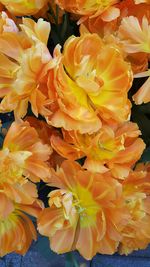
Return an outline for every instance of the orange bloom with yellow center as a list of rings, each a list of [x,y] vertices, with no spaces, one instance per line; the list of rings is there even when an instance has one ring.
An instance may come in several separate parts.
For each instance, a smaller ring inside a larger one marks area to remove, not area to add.
[[[32,241],[37,239],[37,236],[35,228],[32,222],[27,215],[27,213],[33,216],[37,217],[38,215],[41,211],[41,207],[38,205],[33,203],[32,205],[18,204],[11,200],[6,196],[4,192],[0,192],[0,204],[1,202],[0,209],[0,257],[2,257],[7,254],[13,252],[15,252],[24,255],[27,251],[32,242]]]
[[[68,159],[74,160],[79,159],[83,157],[87,157],[84,164],[84,167],[93,172],[105,172],[110,170],[115,177],[119,178],[123,178],[127,176],[129,172],[131,166],[140,158],[143,151],[145,147],[145,145],[142,139],[138,137],[140,133],[138,127],[135,123],[130,122],[122,124],[116,127],[104,126],[95,134],[91,135],[86,134],[82,135],[76,132],[68,132],[63,129],[63,140],[59,134],[53,134],[51,138],[51,144],[54,149],[62,156]]]
[[[130,16],[134,16],[134,17],[138,18],[138,19],[141,25],[141,23],[143,18],[145,15],[149,22],[150,16],[150,6],[149,6],[144,3],[142,3],[138,5],[132,0],[123,0],[125,1],[121,1],[115,5],[116,8],[120,10],[120,15],[115,18],[114,18],[111,20],[105,20],[104,21],[103,16],[101,16],[90,18],[87,20],[83,22],[92,34],[93,33],[97,33],[104,37],[104,34],[111,34],[116,32],[121,23],[123,18]]]
[[[114,6],[120,11],[120,15],[112,20],[106,20],[101,16],[94,18],[90,18],[83,23],[88,29],[92,33],[98,33],[101,37],[105,39],[105,41],[110,43],[115,42],[119,49],[125,53],[125,57],[130,63],[131,61],[132,70],[136,73],[146,70],[148,63],[149,43],[150,29],[149,25],[150,21],[150,6],[143,3],[137,5],[133,0],[124,0]],[[109,38],[113,35],[113,39]]]
[[[69,12],[85,16],[85,17],[98,16],[110,7],[120,1],[118,0],[92,0],[94,1],[86,0],[67,0],[69,1],[63,0],[56,0],[56,3],[63,9]]]
[[[21,117],[25,116],[28,108],[28,103],[30,103],[33,112],[37,117],[39,113],[42,115],[49,115],[50,113],[45,106],[48,100],[48,89],[47,85],[48,81],[48,74],[54,67],[56,63],[56,60],[52,58],[48,50],[47,45],[50,29],[50,25],[48,22],[44,22],[43,19],[39,19],[37,23],[30,19],[25,18],[20,26],[22,30],[18,32],[9,31],[8,27],[3,27],[3,31],[0,37],[0,83],[1,81],[0,90],[0,97],[4,97],[0,105],[0,111],[5,112],[14,111],[16,117]]]
[[[0,153],[0,183],[6,183],[12,184],[16,182],[24,183],[25,177],[37,182],[41,179],[46,180],[50,175],[50,171],[49,167],[46,162],[47,162],[52,152],[52,150],[50,146],[43,143],[39,137],[35,129],[30,126],[28,122],[24,122],[16,123],[18,122],[13,122],[4,140],[3,147]]]
[[[135,250],[142,249],[146,248],[150,242],[150,200],[149,193],[150,195],[150,165],[148,164],[144,165],[140,164],[135,171],[130,173],[129,177],[123,182],[123,193],[125,200],[125,206],[129,209],[131,217],[127,226],[124,228],[122,233],[123,237],[119,249],[120,254],[128,254]]]
[[[130,113],[130,109],[131,105],[128,99],[127,95],[132,83],[132,74],[129,63],[125,62],[120,52],[114,47],[109,45],[105,45],[97,34],[84,34],[79,37],[71,36],[65,43],[61,61],[57,67],[55,73],[55,81],[54,79],[55,93],[50,98],[53,102],[51,110],[53,114],[47,117],[47,122],[56,127],[62,127],[67,130],[77,130],[81,133],[92,133],[98,131],[101,127],[101,118],[109,123],[120,122],[128,120]]]
[[[37,13],[38,12],[46,5],[47,1],[47,0],[15,0],[1,0],[0,2],[12,13],[18,16],[28,15],[32,15]]]
[[[68,161],[64,161],[61,166],[57,171],[52,179],[50,179],[50,184],[60,189],[53,191],[49,194],[49,207],[42,211],[38,220],[38,228],[40,233],[49,237],[51,249],[58,253],[63,253],[77,249],[81,254],[81,255],[87,259],[91,259],[97,252],[111,254],[115,252],[119,242],[122,238],[120,233],[127,223],[130,217],[125,208],[124,210],[121,194],[122,196],[122,188],[121,184],[110,176],[110,174],[106,175],[96,174],[91,173],[82,169],[80,165],[74,162]]]

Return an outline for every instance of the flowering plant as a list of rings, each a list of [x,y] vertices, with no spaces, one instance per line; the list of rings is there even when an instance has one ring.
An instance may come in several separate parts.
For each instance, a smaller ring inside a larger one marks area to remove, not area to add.
[[[148,0],[114,0],[110,1],[70,0],[35,0],[31,1],[25,0],[13,1],[1,0],[0,27],[0,108],[1,116],[0,185],[0,257],[12,252],[25,254],[33,241],[37,239],[37,232],[49,238],[50,242],[50,248],[56,253],[60,254],[77,250],[85,259],[90,260],[98,253],[107,254],[112,254],[116,252],[127,255],[135,250],[146,248],[150,242],[150,156],[149,152],[150,138],[149,122],[150,114],[150,71],[148,67],[150,50],[150,4]],[[32,217],[36,217],[36,223],[32,221]],[[8,119],[9,127],[4,125]]]

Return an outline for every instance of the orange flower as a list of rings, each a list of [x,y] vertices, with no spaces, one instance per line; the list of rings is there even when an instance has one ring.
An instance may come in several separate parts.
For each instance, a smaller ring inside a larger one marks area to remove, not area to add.
[[[40,233],[49,237],[51,249],[58,253],[63,253],[77,249],[81,254],[81,255],[87,259],[91,259],[97,252],[111,254],[116,251],[118,244],[122,237],[120,233],[126,224],[130,217],[124,208],[121,195],[122,195],[122,188],[120,183],[109,175],[94,174],[83,170],[79,164],[69,161],[64,161],[51,180],[50,179],[50,184],[60,189],[52,191],[49,195],[50,196],[49,203],[50,207],[43,210],[38,219],[38,228]]]
[[[50,30],[50,24],[47,22],[45,22],[40,18],[36,24],[33,20],[25,18],[20,26],[23,29],[17,33],[11,32],[4,32],[0,36],[0,80],[1,84],[0,89],[0,95],[3,99],[0,105],[0,111],[3,112],[14,111],[16,117],[24,117],[26,114],[28,105],[28,101],[31,105],[32,111],[37,117],[39,113],[42,115],[49,115],[50,113],[45,106],[47,104],[48,92],[47,84],[48,80],[48,72],[53,69],[56,63],[56,59],[53,60],[47,48],[47,42]]]
[[[116,19],[114,16],[113,20],[104,20],[102,16],[101,16],[90,18],[87,20],[83,22],[91,33],[97,33],[104,37],[104,34],[114,34],[118,29],[122,21],[122,19],[130,16],[134,16],[137,20],[138,18],[138,22],[141,25],[143,17],[145,16],[148,20],[149,22],[150,20],[150,6],[146,5],[145,3],[137,5],[133,0],[123,0],[125,1],[121,1],[114,6],[115,8],[120,10],[120,16],[116,16]],[[134,36],[130,36],[133,38],[134,38]]]
[[[35,228],[32,222],[29,218],[24,212],[28,213],[33,216],[38,216],[39,212],[41,212],[41,208],[34,204],[30,205],[26,205],[18,204],[13,201],[12,201],[6,196],[4,192],[0,192],[0,204],[1,202],[0,209],[0,257],[2,257],[8,253],[15,252],[24,255],[27,251],[32,242],[32,240],[36,240],[37,236]]]
[[[120,16],[118,16],[112,20],[106,20],[99,16],[95,18],[90,18],[83,23],[88,29],[92,33],[97,33],[103,38],[104,38],[106,43],[112,43],[112,35],[113,37],[113,41],[124,54],[125,59],[130,62],[133,70],[135,74],[136,73],[146,70],[148,63],[149,44],[148,43],[149,36],[150,10],[150,6],[145,4],[145,3],[137,5],[135,3],[133,0],[126,0],[122,1],[115,5],[115,9],[116,8],[120,10]]]
[[[96,134],[90,135],[86,134],[82,135],[75,132],[68,132],[63,130],[63,140],[59,134],[53,134],[51,138],[51,144],[54,149],[62,156],[68,159],[74,160],[79,159],[86,156],[87,157],[84,164],[84,167],[93,172],[105,172],[111,169],[112,175],[118,178],[123,178],[127,176],[129,172],[130,168],[140,157],[145,147],[145,145],[141,138],[138,138],[140,132],[137,125],[131,122],[112,128],[109,126],[103,126]]]
[[[68,130],[77,130],[81,133],[90,133],[90,134],[99,130],[101,126],[101,118],[109,123],[120,122],[128,120],[130,113],[130,109],[131,105],[127,97],[127,93],[131,86],[132,82],[132,73],[129,64],[123,60],[121,53],[115,47],[104,44],[98,35],[94,34],[84,34],[79,37],[71,36],[65,43],[61,61],[56,70],[54,84],[56,91],[52,99],[53,103],[51,110],[53,114],[47,117],[47,122],[56,127],[62,127]]]
[[[127,226],[123,230],[122,235],[123,233],[123,238],[121,242],[119,250],[121,254],[130,254],[133,250],[144,249],[147,247],[150,242],[150,200],[149,193],[150,195],[150,174],[148,165],[144,166],[140,164],[140,166],[136,169],[140,171],[131,172],[129,176],[123,183],[123,192],[125,199],[126,207],[129,209],[131,217]],[[149,172],[146,172],[146,168],[147,170]]]
[[[32,180],[37,182],[41,179],[46,180],[50,175],[50,169],[46,163],[53,150],[47,145],[42,143],[35,129],[30,126],[28,122],[19,122],[21,123],[14,122],[9,129],[4,141],[2,150],[0,152],[0,183],[6,182],[10,184],[17,182],[24,183],[25,178],[28,178]]]
[[[97,16],[102,13],[113,5],[120,1],[118,0],[110,0],[106,1],[100,0],[99,1],[93,0],[94,1],[86,0],[79,0],[81,1],[73,0],[67,0],[69,1],[63,0],[56,0],[56,2],[60,7],[61,8],[69,12],[85,16],[85,17],[96,16]]]
[[[35,14],[45,6],[47,2],[47,0],[18,0],[1,0],[1,3],[12,13],[19,16],[27,15],[31,15]]]

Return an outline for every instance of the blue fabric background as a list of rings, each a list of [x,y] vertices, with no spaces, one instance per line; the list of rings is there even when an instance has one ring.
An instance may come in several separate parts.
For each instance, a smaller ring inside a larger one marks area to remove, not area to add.
[[[65,267],[65,255],[58,255],[52,252],[48,249],[49,247],[49,243],[48,239],[40,236],[37,242],[33,243],[33,244],[28,252],[25,256],[21,256],[13,253],[6,256],[1,259],[0,260],[0,267]],[[150,245],[146,250],[140,251],[135,252],[128,256],[120,256],[116,254],[112,256],[98,255],[94,257],[92,261],[85,261],[78,253],[74,253],[75,256],[78,262],[82,263],[86,263],[86,267],[150,267]],[[68,266],[71,267],[73,266]]]

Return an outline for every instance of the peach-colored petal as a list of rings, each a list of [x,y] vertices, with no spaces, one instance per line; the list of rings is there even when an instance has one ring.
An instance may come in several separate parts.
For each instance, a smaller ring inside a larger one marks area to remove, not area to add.
[[[147,103],[150,102],[150,78],[148,78],[144,84],[142,86],[133,97],[133,99],[137,105],[139,105],[143,103]]]
[[[119,34],[119,38],[122,40],[125,47],[126,52],[131,53],[144,52],[148,53],[150,52],[150,48],[149,44],[150,40],[150,26],[147,18],[146,17],[146,16],[143,17],[141,25],[140,24],[138,18],[137,18],[133,16],[123,18],[121,25],[118,32]]]
[[[10,213],[14,211],[14,206],[12,202],[10,201],[9,200],[5,194],[1,193],[0,194],[1,205],[0,208],[0,218],[5,218],[3,219],[7,218],[7,215],[8,217]]]
[[[108,22],[114,20],[119,17],[120,13],[120,10],[118,8],[111,6],[113,7],[111,7],[102,13],[101,18],[103,21]]]
[[[31,19],[27,18],[23,18],[23,25],[22,23],[21,28],[25,31],[28,36],[33,38],[33,36],[35,37],[43,43],[47,44],[51,28],[50,23],[47,22],[42,19],[42,18],[37,21],[37,23],[36,23]]]
[[[5,196],[6,202],[10,204],[7,205],[8,210],[6,215],[6,212],[2,218],[0,215],[0,256],[2,257],[7,254],[13,252],[15,252],[24,255],[27,251],[29,247],[31,244],[32,240],[36,240],[36,236],[37,237],[35,228],[31,220],[21,211],[21,207],[19,207],[18,203],[17,205],[10,200]],[[2,204],[4,204],[3,201],[4,199],[3,194],[0,194],[0,199],[2,199]],[[13,205],[14,206],[13,210],[9,208]],[[5,207],[6,209],[6,205],[3,205],[3,209]]]
[[[13,184],[13,186],[8,183],[6,185],[4,182],[3,187],[3,189],[6,195],[12,200],[18,203],[28,204],[32,204],[38,196],[37,192],[36,185],[32,184],[31,182],[27,181],[26,183],[19,185],[21,184]]]

